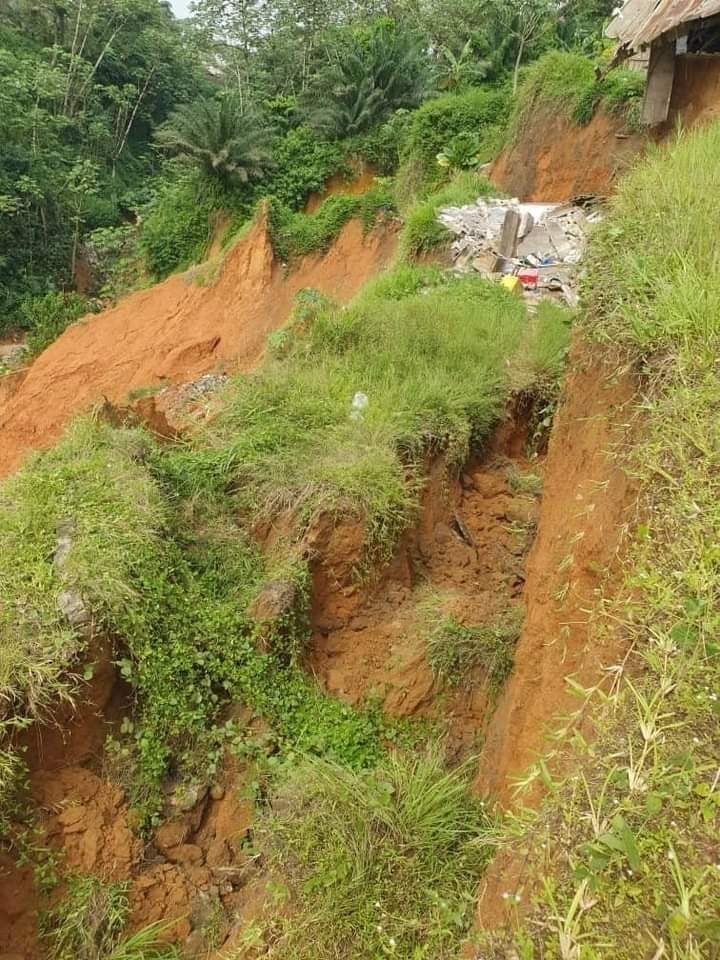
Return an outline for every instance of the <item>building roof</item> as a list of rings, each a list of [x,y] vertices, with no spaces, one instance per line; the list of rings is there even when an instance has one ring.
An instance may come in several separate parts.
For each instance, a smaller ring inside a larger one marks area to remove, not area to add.
[[[628,0],[607,28],[607,35],[629,48],[636,49],[650,43],[658,37],[684,23],[713,16],[720,13],[720,0]]]

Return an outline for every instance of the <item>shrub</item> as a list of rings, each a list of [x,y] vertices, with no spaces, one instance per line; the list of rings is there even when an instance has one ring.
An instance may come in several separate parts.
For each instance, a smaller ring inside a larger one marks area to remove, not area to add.
[[[259,187],[258,193],[273,196],[292,210],[299,210],[312,192],[321,191],[330,177],[335,173],[348,172],[341,145],[323,141],[306,125],[290,131],[277,142],[273,152],[274,170],[272,176]]]
[[[376,126],[361,137],[348,142],[348,150],[363,158],[380,176],[389,176],[395,173],[400,163],[401,152],[408,124],[413,114],[406,110],[400,109],[395,112],[389,120]]]
[[[211,215],[222,203],[222,199],[196,177],[182,176],[176,182],[165,182],[154,200],[142,212],[142,226],[139,243],[149,271],[157,278],[161,278],[200,259],[209,240]]]
[[[27,340],[27,354],[32,357],[42,352],[70,325],[93,310],[93,306],[83,297],[74,293],[50,293],[43,296],[24,301],[20,307],[23,328],[28,331]]]
[[[295,213],[288,207],[276,201],[270,204],[269,222],[273,245],[276,253],[284,260],[326,249],[348,221],[354,218],[361,219],[366,229],[370,228],[380,215],[393,213],[394,202],[389,190],[383,187],[377,187],[360,196],[338,195],[327,198],[315,214]]]
[[[480,163],[493,158],[483,147],[483,135],[506,121],[510,110],[510,98],[503,90],[473,89],[466,92],[457,94],[447,94],[427,102],[411,115],[402,153],[405,159],[418,159],[429,169],[435,165],[437,156],[459,135],[479,137],[478,152]]]
[[[293,960],[372,960],[380,956],[423,957],[446,960],[457,955],[472,916],[476,887],[485,863],[490,825],[481,803],[470,795],[465,769],[447,772],[437,751],[422,756],[390,755],[371,771],[359,774],[326,762],[307,760],[289,771],[275,806],[285,811],[280,815],[265,814],[258,826],[260,846],[291,895],[289,917],[282,923],[283,956]]]

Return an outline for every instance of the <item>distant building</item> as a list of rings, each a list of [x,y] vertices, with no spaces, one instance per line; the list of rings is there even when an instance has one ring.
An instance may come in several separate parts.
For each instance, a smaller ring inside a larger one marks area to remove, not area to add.
[[[646,126],[655,126],[668,120],[678,85],[682,88],[683,99],[691,102],[682,104],[683,110],[693,107],[693,97],[704,102],[696,105],[708,114],[708,100],[716,101],[720,116],[720,0],[627,0],[606,29],[608,37],[619,41],[615,62],[628,62],[630,66],[647,69],[647,84],[641,119]]]

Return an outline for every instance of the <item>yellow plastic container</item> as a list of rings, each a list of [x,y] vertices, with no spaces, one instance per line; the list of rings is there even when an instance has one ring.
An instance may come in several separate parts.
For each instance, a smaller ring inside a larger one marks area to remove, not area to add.
[[[522,285],[517,276],[508,275],[503,277],[500,283],[501,286],[510,292],[521,297],[522,293]]]

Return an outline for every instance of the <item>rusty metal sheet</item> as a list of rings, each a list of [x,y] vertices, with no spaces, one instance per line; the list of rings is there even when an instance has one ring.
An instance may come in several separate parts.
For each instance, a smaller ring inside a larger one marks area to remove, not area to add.
[[[720,14],[720,0],[629,0],[607,28],[607,35],[632,49],[636,49],[651,42],[663,34],[680,26],[684,23]]]

